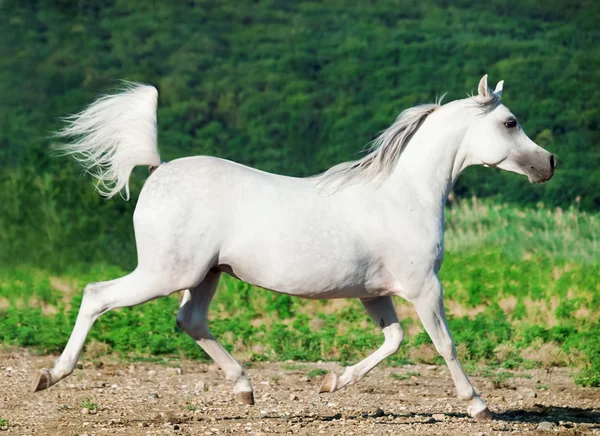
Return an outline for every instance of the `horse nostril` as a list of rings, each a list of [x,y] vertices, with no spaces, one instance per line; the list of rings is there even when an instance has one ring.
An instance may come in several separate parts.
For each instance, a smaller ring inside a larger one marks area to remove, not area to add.
[[[551,155],[550,158],[550,166],[553,171],[555,169],[557,165],[557,161],[554,155]]]

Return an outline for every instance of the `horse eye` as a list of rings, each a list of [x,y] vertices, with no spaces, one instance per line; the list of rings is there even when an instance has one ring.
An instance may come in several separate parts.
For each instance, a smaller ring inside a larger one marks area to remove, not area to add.
[[[506,128],[514,128],[518,125],[517,124],[516,120],[510,120],[504,123],[504,124]]]

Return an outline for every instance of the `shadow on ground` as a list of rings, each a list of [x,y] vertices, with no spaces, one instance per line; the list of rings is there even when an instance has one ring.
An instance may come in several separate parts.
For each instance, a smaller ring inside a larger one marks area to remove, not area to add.
[[[533,422],[531,423],[546,421],[556,422],[563,421],[568,421],[578,423],[600,424],[600,410],[589,408],[581,408],[563,407],[545,406],[537,404],[528,409],[512,410],[508,410],[499,414],[494,414],[494,419],[509,422]]]
[[[537,404],[528,409],[508,410],[502,413],[493,413],[493,421],[499,421],[519,423],[539,423],[545,421],[553,422],[557,424],[560,422],[568,428],[568,422],[575,423],[600,424],[600,410],[591,408],[580,408],[545,406]],[[390,416],[394,418],[411,419],[422,424],[430,424],[441,421],[435,419],[431,413],[414,413],[400,414],[378,412],[373,414],[345,415],[344,419],[357,419],[368,420],[385,416]],[[279,415],[265,415],[262,419],[281,419],[293,422],[312,422],[317,421],[324,422],[342,419],[342,413],[331,415],[320,415],[316,414],[283,416]],[[247,418],[242,416],[216,418],[217,420],[226,421],[242,420]],[[469,416],[463,413],[446,413],[445,416],[452,418],[464,418]],[[591,428],[600,428],[600,426]]]

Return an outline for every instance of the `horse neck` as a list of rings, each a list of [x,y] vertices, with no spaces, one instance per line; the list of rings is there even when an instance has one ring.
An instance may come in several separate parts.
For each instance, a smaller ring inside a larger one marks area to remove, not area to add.
[[[440,108],[428,116],[417,131],[406,145],[391,176],[385,181],[391,191],[403,186],[407,188],[409,193],[416,196],[419,202],[438,208],[442,211],[448,196],[451,190],[462,171],[471,163],[464,147],[461,147],[471,116],[469,112],[465,110],[461,102],[453,102]]]

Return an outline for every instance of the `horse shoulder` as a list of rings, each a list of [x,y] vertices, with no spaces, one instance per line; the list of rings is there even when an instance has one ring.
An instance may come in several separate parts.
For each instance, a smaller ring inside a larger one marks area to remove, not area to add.
[[[432,274],[436,274],[440,268],[444,257],[443,228],[439,221],[429,215],[425,216],[422,212],[407,213],[397,219],[396,225],[385,232],[386,237],[381,239],[378,250],[382,253],[381,266],[370,281],[373,289],[380,289],[380,295],[397,295],[407,299],[414,297],[425,285]]]

